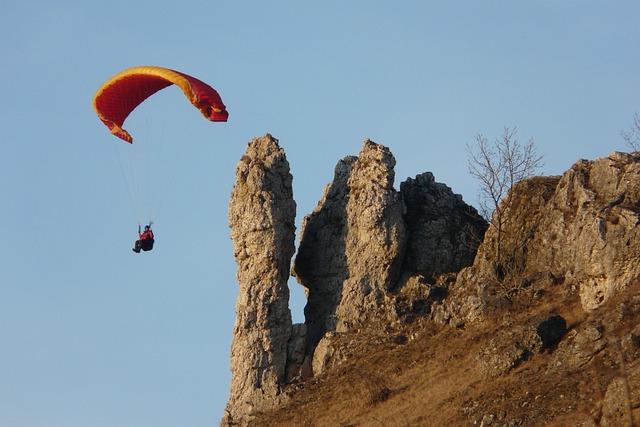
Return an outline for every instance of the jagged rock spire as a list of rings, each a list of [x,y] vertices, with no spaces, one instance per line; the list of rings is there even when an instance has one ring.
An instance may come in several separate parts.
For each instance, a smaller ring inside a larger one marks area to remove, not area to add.
[[[399,194],[393,187],[395,159],[387,147],[366,140],[358,157],[347,157],[338,163],[333,182],[326,188],[322,199],[314,211],[303,220],[299,250],[294,263],[293,273],[307,290],[308,298],[305,315],[308,332],[308,351],[312,351],[323,335],[329,331],[345,331],[366,321],[372,313],[372,308],[380,304],[382,296],[394,285],[399,275],[407,239],[403,216],[404,207]]]
[[[279,146],[278,141],[269,134],[251,141],[236,168],[236,181],[229,204],[229,223],[236,261],[238,265],[237,277],[240,287],[236,305],[236,319],[231,350],[231,366],[232,376],[230,396],[221,426],[246,425],[256,411],[271,409],[278,404],[281,387],[285,382],[287,357],[287,344],[291,335],[292,326],[287,281],[289,277],[290,263],[294,252],[296,204],[293,199],[292,178],[284,151]]]

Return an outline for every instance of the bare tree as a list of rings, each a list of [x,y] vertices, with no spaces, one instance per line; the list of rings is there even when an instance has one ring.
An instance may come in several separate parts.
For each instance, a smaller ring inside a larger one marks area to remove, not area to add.
[[[634,116],[634,122],[629,131],[627,132],[621,130],[621,134],[627,145],[632,151],[636,152],[640,151],[640,115],[636,112]]]
[[[502,244],[505,224],[509,220],[510,200],[503,201],[509,190],[514,184],[533,175],[537,169],[543,165],[541,156],[537,154],[533,138],[524,144],[519,143],[515,137],[518,129],[505,127],[501,136],[492,144],[481,134],[476,135],[474,146],[467,145],[469,171],[472,176],[480,181],[479,196],[480,211],[482,215],[496,231],[497,235],[496,244],[496,262],[498,266],[502,261]]]

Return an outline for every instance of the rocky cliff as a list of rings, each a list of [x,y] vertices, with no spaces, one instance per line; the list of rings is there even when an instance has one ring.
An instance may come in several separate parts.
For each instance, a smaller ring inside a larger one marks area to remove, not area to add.
[[[267,134],[250,142],[236,169],[236,182],[230,202],[229,220],[238,268],[239,292],[231,358],[232,385],[223,425],[452,425],[541,425],[569,414],[580,413],[568,425],[618,425],[633,416],[635,397],[628,384],[640,375],[635,363],[640,344],[634,323],[640,302],[634,295],[640,272],[638,214],[640,210],[640,159],[620,152],[595,161],[579,161],[561,177],[537,177],[517,184],[506,197],[508,222],[500,235],[457,195],[427,172],[401,183],[399,192],[394,187],[394,157],[389,149],[366,139],[359,154],[341,159],[316,208],[303,219],[297,253],[294,260],[295,208],[288,162],[277,140]],[[306,290],[305,324],[291,325],[287,283],[290,272]],[[587,383],[585,372],[596,367],[598,384],[555,412],[550,383],[567,384],[563,399]],[[523,391],[519,377],[511,389],[509,379],[528,365],[530,387]],[[345,388],[352,390],[348,399],[336,399],[336,392]],[[510,396],[496,394],[500,383]],[[365,389],[369,397],[354,400]]]
[[[292,192],[292,180],[285,154],[275,139],[268,135],[250,142],[236,169],[236,181],[231,198],[229,216],[235,258],[238,265],[237,277],[240,287],[236,305],[236,319],[231,350],[232,385],[224,423],[230,425],[246,425],[247,416],[256,410],[264,410],[278,406],[281,389],[286,383],[287,344],[292,334],[292,322],[289,307],[289,291],[287,283],[291,258],[294,252],[295,224],[295,205]]]

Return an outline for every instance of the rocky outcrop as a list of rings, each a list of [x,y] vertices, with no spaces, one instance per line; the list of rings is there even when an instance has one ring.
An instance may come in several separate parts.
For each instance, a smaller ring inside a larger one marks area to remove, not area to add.
[[[500,234],[449,188],[427,172],[400,184],[400,191],[394,190],[395,160],[389,149],[366,139],[359,154],[339,161],[316,209],[303,219],[298,250],[291,272],[306,289],[305,325],[290,325],[287,282],[293,249],[295,212],[288,163],[277,141],[268,135],[252,141],[239,164],[229,212],[240,286],[232,351],[232,388],[223,425],[248,425],[255,414],[281,405],[287,383],[331,369],[350,360],[358,345],[358,337],[403,346],[421,336],[421,326],[431,334],[439,328],[457,332],[487,328],[473,339],[482,340],[473,365],[464,368],[489,382],[508,374],[529,376],[528,368],[519,368],[533,358],[547,358],[549,362],[530,378],[548,377],[567,379],[586,370],[598,360],[608,369],[599,373],[602,401],[592,414],[582,414],[586,424],[595,419],[603,425],[618,425],[633,409],[628,402],[640,401],[640,364],[630,364],[619,380],[611,381],[611,374],[627,361],[640,361],[640,330],[632,318],[640,312],[640,297],[615,307],[606,320],[591,316],[588,322],[569,323],[599,309],[640,280],[640,158],[618,152],[594,161],[581,160],[562,176],[530,178],[514,186],[501,206],[506,219]],[[494,412],[492,401],[481,397],[468,400],[465,409],[475,421],[508,420],[507,411]],[[531,404],[536,407],[547,401],[540,389]],[[525,425],[528,415],[514,419],[514,425]]]
[[[457,272],[473,263],[479,245],[487,228],[487,223],[472,206],[466,204],[460,195],[454,194],[452,190],[444,184],[436,182],[432,173],[426,172],[404,182],[400,186],[401,194],[407,210],[405,217],[409,235],[403,270],[421,274],[426,277],[446,273]]]
[[[306,290],[308,301],[305,312],[308,335],[307,354],[313,354],[321,339],[333,339],[327,332],[342,332],[362,327],[372,320],[383,324],[396,322],[399,317],[412,315],[429,308],[429,299],[425,295],[437,296],[438,290],[433,287],[431,278],[439,274],[456,272],[472,263],[487,225],[474,208],[468,205],[446,185],[436,182],[432,174],[428,172],[402,183],[400,193],[393,188],[395,159],[387,147],[366,140],[358,157],[350,156],[340,161],[335,169],[334,180],[326,187],[322,198],[314,211],[303,220],[298,252],[294,262],[293,273]],[[328,343],[324,342],[312,363],[317,374],[319,366],[326,366],[326,360],[316,360],[327,352]]]
[[[238,266],[237,277],[240,287],[236,305],[236,318],[231,349],[231,369],[232,375],[230,395],[222,425],[246,425],[256,412],[271,409],[281,402],[281,388],[286,382],[288,343],[292,333],[292,322],[289,307],[289,290],[287,285],[291,259],[294,252],[296,204],[293,199],[292,180],[285,154],[271,134],[250,142],[236,169],[236,181],[229,205],[229,222],[234,249],[234,255]]]
[[[438,324],[450,324],[457,327],[467,322],[479,319],[483,310],[483,304],[478,295],[462,289],[455,301],[445,297],[456,290],[455,275],[464,268],[472,264],[488,226],[487,222],[478,214],[477,210],[463,201],[462,196],[455,194],[447,185],[437,182],[431,173],[427,172],[401,183],[400,189],[407,210],[405,218],[409,234],[402,275],[396,287],[392,307],[393,311],[401,317],[402,322],[410,321],[414,318],[428,315]]]
[[[537,219],[539,223],[522,263],[523,272],[529,276],[548,271],[555,277],[565,280],[565,286],[576,286],[579,290],[583,308],[588,311],[597,308],[631,282],[637,280],[640,274],[640,232],[638,215],[640,211],[640,162],[638,158],[622,153],[613,152],[609,157],[591,161],[582,160],[573,165],[560,179],[543,215]],[[525,222],[525,211],[518,216]],[[514,194],[521,194],[517,186]],[[527,221],[535,220],[529,215]]]
[[[400,193],[394,189],[395,159],[388,148],[366,139],[358,156],[347,156],[336,165],[334,180],[325,189],[322,199],[314,211],[303,219],[298,252],[292,272],[306,289],[308,301],[305,311],[305,325],[292,325],[288,304],[287,282],[293,247],[295,204],[292,193],[292,180],[284,153],[272,136],[266,135],[250,142],[236,169],[236,180],[229,207],[229,221],[238,269],[239,292],[231,354],[232,380],[230,397],[222,425],[246,425],[255,413],[266,410],[283,402],[282,387],[294,378],[307,377],[343,360],[344,353],[333,344],[339,333],[363,328],[374,319],[379,324],[395,321],[399,318],[425,314],[429,307],[429,297],[437,294],[426,278],[438,273],[455,271],[472,262],[479,239],[487,226],[475,211],[444,185],[437,183],[430,172],[402,184]],[[419,293],[426,299],[415,302]]]
[[[303,220],[299,249],[294,264],[293,273],[306,289],[308,302],[304,312],[308,329],[308,351],[312,351],[325,333],[331,331],[345,331],[364,324],[382,300],[383,295],[393,287],[399,276],[407,239],[405,224],[403,219],[404,207],[400,195],[393,187],[395,159],[388,148],[366,140],[358,157],[348,157],[338,163],[333,182],[326,188],[322,199],[314,211]]]
[[[584,310],[593,310],[640,277],[640,229],[639,225],[640,201],[640,158],[615,152],[608,157],[593,161],[579,160],[562,177],[536,177],[516,184],[507,197],[505,233],[500,237],[493,226],[487,233],[472,268],[460,275],[459,280],[470,286],[478,286],[478,293],[487,302],[492,299],[506,297],[532,285],[561,284],[568,289],[576,289],[579,293]],[[501,258],[496,257],[497,245],[501,245]]]
[[[482,376],[486,378],[493,378],[510,371],[536,354],[555,347],[567,331],[566,319],[554,314],[541,319],[533,319],[524,325],[505,325],[499,334],[491,339],[488,344],[481,352],[478,358]]]

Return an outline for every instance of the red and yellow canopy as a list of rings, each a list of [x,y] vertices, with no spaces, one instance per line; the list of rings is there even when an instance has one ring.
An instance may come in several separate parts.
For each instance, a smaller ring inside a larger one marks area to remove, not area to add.
[[[150,66],[141,66],[128,69],[110,78],[99,88],[93,99],[93,106],[100,120],[110,129],[111,133],[132,144],[133,139],[129,133],[122,128],[124,121],[132,111],[146,99],[160,90],[173,84],[179,87],[192,104],[210,121],[219,122],[226,122],[228,118],[228,112],[217,91],[207,84],[195,78],[180,72],[160,67]]]

